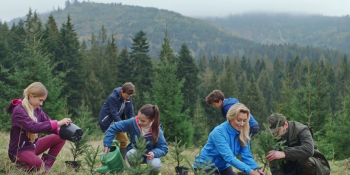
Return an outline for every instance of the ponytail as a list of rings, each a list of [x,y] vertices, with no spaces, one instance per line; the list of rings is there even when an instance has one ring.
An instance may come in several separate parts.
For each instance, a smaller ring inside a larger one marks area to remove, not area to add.
[[[34,115],[34,109],[32,105],[30,104],[29,99],[29,95],[33,95],[33,97],[40,97],[48,94],[47,90],[43,84],[39,82],[35,82],[30,85],[24,90],[23,94],[24,100],[23,98],[22,105],[24,109],[25,109],[28,114],[28,115],[32,120],[36,121],[36,119]],[[27,131],[26,134],[32,144],[38,137],[37,134],[33,133],[31,133]]]
[[[153,146],[158,140],[159,134],[159,109],[156,105],[146,104],[147,105],[143,105],[140,109],[139,112],[145,115],[148,119],[153,120],[152,127],[151,125],[152,131],[153,140],[152,142]]]
[[[153,144],[152,142],[153,146],[158,140],[159,134],[159,108],[155,105],[153,105],[154,113],[154,122],[152,124],[152,128]]]

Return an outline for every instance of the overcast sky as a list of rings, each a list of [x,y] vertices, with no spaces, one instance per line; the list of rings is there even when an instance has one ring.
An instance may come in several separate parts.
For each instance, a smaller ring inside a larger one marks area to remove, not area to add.
[[[143,6],[148,7],[154,7],[178,12],[186,16],[198,17],[199,16],[225,16],[233,14],[256,11],[263,12],[290,12],[305,13],[318,14],[330,16],[340,16],[350,14],[350,0],[119,0],[115,1],[111,0],[92,0],[90,1],[107,3],[114,2],[121,2],[122,4]],[[56,10],[58,6],[64,8],[65,0],[0,0],[0,20],[5,21],[9,21],[14,18],[25,16],[30,7],[40,13],[51,11],[54,6]]]

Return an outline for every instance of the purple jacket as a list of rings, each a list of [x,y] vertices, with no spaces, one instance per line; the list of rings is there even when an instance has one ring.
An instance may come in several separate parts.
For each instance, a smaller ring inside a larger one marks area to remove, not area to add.
[[[28,114],[26,110],[23,108],[21,99],[11,100],[11,103],[8,108],[8,112],[12,114],[11,121],[12,125],[10,134],[10,138],[8,154],[11,161],[15,162],[16,158],[21,152],[35,149],[38,145],[38,139],[36,139],[32,144],[29,139],[26,135],[26,131],[33,133],[37,133],[39,139],[39,134],[42,132],[49,132],[57,134],[59,133],[58,125],[56,120],[51,121],[48,115],[44,113],[40,107],[36,108],[34,111],[34,115],[37,119],[37,122],[31,119]]]

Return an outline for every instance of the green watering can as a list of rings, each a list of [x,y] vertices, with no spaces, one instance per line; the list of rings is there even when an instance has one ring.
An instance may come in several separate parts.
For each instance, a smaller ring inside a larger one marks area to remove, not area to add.
[[[108,154],[107,155],[103,152],[101,156],[101,162],[103,166],[102,168],[98,168],[93,171],[98,172],[104,174],[108,173],[113,174],[115,174],[121,172],[123,169],[125,164],[121,154],[119,150],[119,143],[117,140],[113,140],[113,144],[114,143],[117,145],[112,145]]]

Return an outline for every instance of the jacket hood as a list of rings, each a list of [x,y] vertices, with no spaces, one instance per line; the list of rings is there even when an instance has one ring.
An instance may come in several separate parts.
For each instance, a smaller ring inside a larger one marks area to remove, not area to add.
[[[11,115],[13,111],[16,106],[17,105],[21,103],[22,103],[23,100],[21,99],[16,99],[12,100],[8,108],[8,111]]]
[[[123,87],[117,87],[119,88],[115,88],[112,93],[119,99],[121,96],[120,92],[122,88]]]
[[[235,98],[226,98],[223,103],[223,106],[235,104],[240,102]]]

